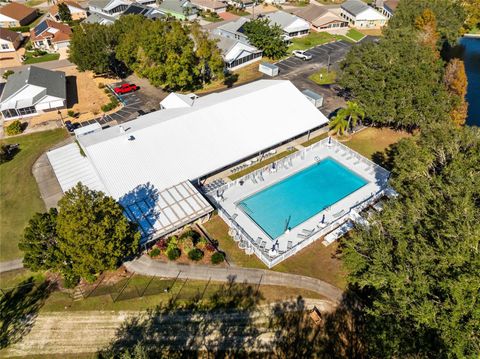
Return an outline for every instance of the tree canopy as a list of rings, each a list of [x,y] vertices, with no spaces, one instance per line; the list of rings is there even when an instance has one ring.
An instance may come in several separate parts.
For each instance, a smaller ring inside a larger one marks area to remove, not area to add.
[[[378,351],[372,356],[389,357],[419,356],[440,357],[472,357],[480,352],[480,338],[477,331],[480,326],[480,254],[479,250],[480,232],[480,130],[473,128],[456,129],[449,126],[440,126],[429,131],[425,131],[417,138],[403,140],[395,147],[391,183],[399,195],[396,199],[388,202],[383,211],[371,219],[369,228],[361,228],[344,243],[343,258],[350,272],[349,279],[350,285],[362,289],[366,295],[365,311],[370,314],[377,323],[370,345],[376,345]]]
[[[66,4],[62,2],[60,3],[58,3],[58,14],[61,21],[65,22],[72,21],[72,16],[67,4]]]
[[[150,20],[138,15],[129,15],[120,17],[112,26],[98,25],[82,25],[82,31],[76,31],[72,39],[70,50],[70,60],[76,64],[80,70],[91,70],[97,73],[102,73],[115,70],[114,65],[120,60],[126,67],[140,76],[148,79],[153,85],[172,90],[181,89],[193,89],[213,79],[223,77],[224,64],[220,51],[214,42],[196,25],[186,26],[174,19],[162,20]]]
[[[286,55],[288,47],[282,36],[283,35],[283,31],[280,26],[276,25],[272,26],[267,18],[259,19],[252,20],[244,24],[243,28],[247,36],[250,43],[256,47],[262,50],[264,55],[273,59],[277,59],[285,55]]]
[[[101,192],[91,190],[80,183],[77,186],[66,192],[64,196],[59,202],[59,211],[53,210],[44,214],[37,213],[31,220],[18,247],[25,252],[24,263],[25,267],[35,270],[58,270],[71,279],[80,277],[90,280],[94,280],[97,273],[110,269],[114,269],[120,264],[122,260],[134,254],[138,248],[140,235],[135,224],[127,220],[123,213],[123,207],[112,198]]]

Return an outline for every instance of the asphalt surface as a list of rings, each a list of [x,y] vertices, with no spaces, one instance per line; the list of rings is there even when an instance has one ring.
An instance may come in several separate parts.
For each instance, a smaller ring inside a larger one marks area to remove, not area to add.
[[[253,284],[276,285],[309,290],[319,293],[328,299],[334,302],[340,302],[342,295],[342,290],[330,284],[315,278],[266,270],[237,267],[217,267],[202,265],[183,265],[172,263],[166,263],[153,260],[145,255],[138,259],[124,263],[125,267],[131,272],[152,276],[158,276],[175,278],[177,277],[198,280],[208,280],[226,282],[233,278],[240,283],[245,282]]]

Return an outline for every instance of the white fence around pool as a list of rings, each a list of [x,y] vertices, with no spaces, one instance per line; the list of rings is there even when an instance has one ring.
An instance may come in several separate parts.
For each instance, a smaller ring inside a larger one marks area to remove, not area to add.
[[[323,228],[318,228],[303,239],[290,247],[285,251],[280,251],[272,254],[258,245],[252,237],[222,206],[223,193],[233,187],[240,186],[249,181],[256,183],[263,180],[263,175],[273,168],[277,171],[285,170],[287,173],[293,166],[292,162],[304,159],[309,152],[318,148],[326,146],[332,150],[341,151],[343,156],[350,160],[356,159],[355,164],[365,164],[371,173],[378,173],[382,174],[384,178],[388,178],[389,172],[380,166],[368,159],[362,156],[348,147],[331,138],[326,138],[300,151],[295,152],[261,168],[245,175],[218,188],[207,193],[210,200],[214,203],[220,217],[226,222],[230,229],[229,233],[243,250],[248,254],[254,254],[266,265],[270,268],[302,250],[303,249],[353,218],[353,212],[358,213],[385,195],[385,191],[388,187],[387,180],[377,193],[372,193],[369,197],[361,201],[357,201],[347,210],[342,210],[334,215],[334,220]]]

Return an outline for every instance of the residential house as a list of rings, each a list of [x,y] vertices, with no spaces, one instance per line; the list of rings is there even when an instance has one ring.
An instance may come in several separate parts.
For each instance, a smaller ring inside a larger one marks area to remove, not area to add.
[[[12,2],[0,8],[0,27],[4,28],[24,26],[29,24],[33,21],[38,17],[38,12],[37,10],[16,2]]]
[[[244,32],[243,28],[244,24],[250,20],[244,17],[239,17],[238,19],[224,23],[213,30],[212,33],[216,34],[220,36],[241,41],[248,44],[248,39]]]
[[[130,4],[130,2],[123,0],[91,0],[89,3],[89,10],[109,16],[117,16],[124,12]]]
[[[294,12],[295,15],[303,19],[309,23],[312,30],[317,31],[328,31],[333,29],[337,29],[341,28],[348,27],[348,21],[344,19],[332,11],[328,8],[324,6],[320,6],[312,4],[305,7],[301,8]]]
[[[106,15],[104,14],[95,12],[91,12],[89,15],[82,23],[93,24],[110,25],[114,23],[116,19],[115,17]]]
[[[70,39],[72,31],[68,25],[47,19],[41,22],[30,31],[30,40],[34,48],[52,52],[53,51],[57,51],[62,48],[67,48],[70,43]]]
[[[17,50],[23,40],[23,37],[21,33],[12,31],[8,29],[4,28],[0,28],[0,53],[11,52],[13,52]]]
[[[304,36],[308,34],[310,28],[310,24],[306,21],[295,15],[287,13],[283,11],[275,11],[277,12],[268,13],[261,16],[266,18],[270,20],[270,24],[277,25],[281,27],[284,33],[286,39]]]
[[[259,60],[262,58],[262,51],[252,45],[249,44],[237,39],[234,39],[212,34],[213,39],[217,40],[217,45],[220,50],[225,63],[226,68],[229,70],[234,70],[242,67]]]
[[[129,14],[137,15],[141,15],[148,19],[152,19],[153,20],[161,18],[166,16],[167,15],[158,9],[136,3],[131,3],[128,7],[123,13],[122,15],[131,15]]]
[[[227,7],[226,3],[214,0],[190,0],[192,5],[196,7],[201,10],[206,11],[214,12],[218,14],[226,12],[227,8]]]
[[[194,20],[198,15],[198,10],[187,0],[163,0],[157,7],[163,12],[180,20]]]
[[[226,2],[230,5],[236,7],[240,9],[245,9],[254,7],[256,4],[255,0],[227,0]]]
[[[157,1],[155,0],[137,0],[135,1],[138,5],[139,4],[146,6],[151,6],[156,7],[156,5]]]
[[[376,0],[375,3],[375,8],[381,13],[389,19],[393,16],[398,6],[399,0]]]
[[[284,0],[266,0],[264,1],[266,4],[277,5],[282,5],[286,3],[288,1]]]
[[[341,17],[347,20],[352,27],[361,28],[380,28],[384,26],[387,21],[387,17],[383,15],[373,8],[369,6],[361,0],[347,0],[345,3],[341,4]]]
[[[60,71],[54,71],[32,66],[30,66],[25,69],[20,70],[9,76],[6,84],[0,98],[0,110],[5,120],[11,120],[16,118],[33,116],[47,111],[56,110],[65,107],[67,98],[66,91],[66,80],[65,73]]]
[[[72,20],[79,20],[84,19],[88,16],[87,11],[83,8],[77,3],[73,1],[68,0],[64,0],[58,2],[49,8],[49,15],[53,20],[57,21],[61,21],[59,14],[59,4],[61,3],[65,4],[68,8],[71,14]]]

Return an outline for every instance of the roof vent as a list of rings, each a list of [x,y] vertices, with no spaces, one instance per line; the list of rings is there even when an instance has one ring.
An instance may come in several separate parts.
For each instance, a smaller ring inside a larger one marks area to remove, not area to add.
[[[133,135],[131,135],[128,137],[128,141],[132,141],[136,139],[135,138]]]
[[[123,126],[119,126],[119,130],[121,134],[124,134],[126,132]]]

